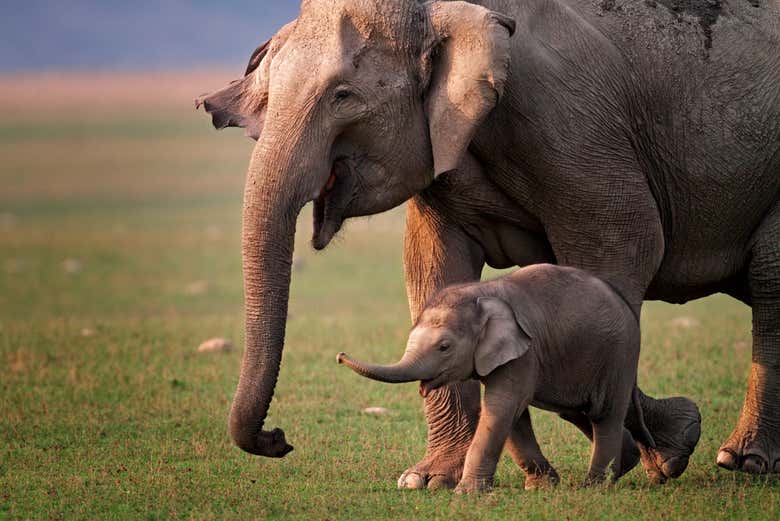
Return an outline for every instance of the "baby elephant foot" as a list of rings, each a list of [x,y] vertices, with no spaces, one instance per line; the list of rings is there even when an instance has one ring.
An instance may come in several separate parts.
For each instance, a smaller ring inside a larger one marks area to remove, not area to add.
[[[431,490],[454,488],[461,478],[465,454],[465,450],[460,453],[453,454],[448,457],[426,458],[413,467],[406,470],[399,478],[397,483],[398,489],[423,489],[427,488]]]
[[[493,486],[493,478],[470,478],[464,477],[457,485],[454,491],[457,495],[458,494],[486,493],[491,491]]]
[[[559,484],[560,480],[558,473],[551,466],[548,470],[541,472],[527,473],[525,481],[524,489],[528,491],[537,490],[547,490],[555,488]]]
[[[684,397],[675,397],[658,400],[658,415],[650,419],[646,417],[649,429],[655,442],[655,449],[637,441],[642,463],[646,473],[652,482],[663,485],[668,479],[679,477],[686,469],[691,455],[699,441],[701,430],[701,416],[698,408],[694,402]]]
[[[780,433],[756,421],[751,422],[745,419],[743,415],[739,422],[737,427],[727,442],[720,448],[717,458],[717,465],[728,470],[739,470],[752,474],[780,473]]]

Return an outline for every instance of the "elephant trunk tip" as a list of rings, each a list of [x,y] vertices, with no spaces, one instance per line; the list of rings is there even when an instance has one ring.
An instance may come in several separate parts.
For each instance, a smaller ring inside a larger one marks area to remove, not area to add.
[[[337,354],[336,360],[338,364],[343,364],[348,357],[347,353],[341,352]]]
[[[259,428],[235,427],[231,425],[231,429],[230,434],[235,444],[241,449],[250,454],[272,458],[283,458],[295,448],[287,442],[284,431],[276,427],[270,431],[265,431]]]

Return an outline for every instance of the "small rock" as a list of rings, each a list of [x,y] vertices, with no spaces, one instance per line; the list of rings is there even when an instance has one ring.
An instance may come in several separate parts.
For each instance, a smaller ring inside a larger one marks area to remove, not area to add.
[[[195,281],[187,285],[186,289],[186,293],[192,296],[201,295],[207,292],[209,288],[209,282],[201,280],[199,281]]]
[[[224,352],[228,352],[232,351],[233,347],[233,343],[229,340],[221,338],[214,338],[204,342],[198,347],[197,351],[201,353]]]
[[[694,328],[700,325],[699,321],[694,318],[690,317],[682,316],[683,317],[678,317],[670,321],[669,324],[670,326],[675,327],[686,329]]]
[[[81,336],[84,337],[91,337],[95,335],[95,331],[93,329],[89,328],[82,328],[80,332]]]
[[[80,272],[83,268],[83,264],[79,259],[68,258],[63,261],[62,266],[64,271],[69,274],[75,274]]]
[[[388,409],[381,407],[367,407],[362,410],[363,413],[371,415],[385,415],[389,413]]]

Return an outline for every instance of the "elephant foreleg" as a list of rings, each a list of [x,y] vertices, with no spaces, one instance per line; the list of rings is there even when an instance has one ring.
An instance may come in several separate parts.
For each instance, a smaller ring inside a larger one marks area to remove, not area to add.
[[[535,382],[528,380],[519,382],[510,376],[514,370],[505,365],[495,370],[485,381],[485,393],[482,413],[476,433],[467,453],[462,477],[455,490],[456,493],[486,492],[492,488],[495,472],[503,449],[513,428],[518,411],[527,410]]]
[[[479,246],[466,235],[459,227],[452,223],[426,202],[423,196],[417,196],[407,203],[407,216],[404,251],[404,262],[408,297],[413,322],[417,317],[429,298],[439,289],[454,283],[479,280],[484,262],[483,254]],[[398,481],[398,488],[426,488],[453,487],[460,481],[465,456],[476,430],[480,406],[480,389],[478,381],[470,381],[440,388],[429,394],[425,401],[425,415],[428,426],[427,450],[424,458],[401,475]]]

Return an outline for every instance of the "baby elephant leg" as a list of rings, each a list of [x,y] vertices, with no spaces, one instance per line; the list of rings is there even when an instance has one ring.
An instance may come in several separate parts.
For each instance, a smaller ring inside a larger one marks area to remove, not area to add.
[[[593,432],[593,443],[592,454],[589,471],[584,486],[590,486],[604,482],[607,476],[611,472],[613,481],[617,479],[617,469],[621,469],[621,449],[623,441],[623,416],[612,415],[597,422],[592,422]]]
[[[529,410],[527,408],[515,421],[507,442],[506,447],[513,460],[526,474],[525,485],[525,490],[532,490],[555,487],[559,482],[559,477],[556,471],[542,453],[534,434]]]
[[[618,478],[632,470],[640,461],[640,453],[630,432],[624,428],[622,434],[621,455],[619,467],[615,467],[615,477]],[[576,426],[592,442],[594,441],[593,432],[593,427],[590,420],[584,413],[577,412],[560,413],[560,417]]]
[[[499,368],[489,376],[494,381],[487,380],[482,409],[476,433],[466,455],[462,477],[454,492],[459,494],[488,491],[492,488],[495,471],[504,446],[512,429],[517,411],[526,410],[530,400],[517,401],[517,392],[513,387],[514,381],[506,376],[506,365]]]

